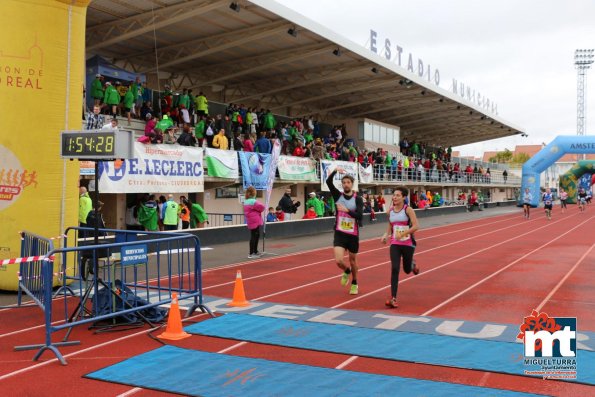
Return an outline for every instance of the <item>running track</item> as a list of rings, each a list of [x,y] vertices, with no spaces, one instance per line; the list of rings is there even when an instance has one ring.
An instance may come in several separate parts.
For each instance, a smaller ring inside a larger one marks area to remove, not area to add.
[[[555,213],[553,220],[547,221],[539,210],[533,210],[533,219],[526,221],[520,214],[506,215],[427,229],[418,233],[417,262],[423,271],[417,276],[401,275],[399,290],[399,310],[386,310],[383,305],[389,293],[390,266],[387,247],[380,244],[378,238],[360,243],[360,295],[353,297],[339,283],[340,274],[332,258],[331,247],[216,268],[204,272],[205,295],[230,298],[236,270],[242,269],[248,299],[292,304],[430,316],[452,319],[519,324],[534,307],[556,316],[578,317],[581,331],[595,331],[595,287],[595,213],[570,211],[565,214]],[[146,396],[168,394],[86,379],[82,375],[160,346],[157,342],[147,336],[148,329],[93,335],[84,326],[75,329],[70,339],[81,340],[81,345],[60,349],[70,364],[62,367],[47,351],[40,362],[31,362],[33,352],[12,352],[12,346],[37,343],[43,341],[42,315],[38,308],[0,310],[0,379],[4,396],[43,396],[67,393],[113,396],[123,395]],[[174,345],[208,351],[358,371],[444,381],[560,396],[584,396],[592,394],[592,388],[584,385],[476,371],[317,352],[198,336],[193,336]],[[206,316],[198,315],[184,321],[202,321]]]

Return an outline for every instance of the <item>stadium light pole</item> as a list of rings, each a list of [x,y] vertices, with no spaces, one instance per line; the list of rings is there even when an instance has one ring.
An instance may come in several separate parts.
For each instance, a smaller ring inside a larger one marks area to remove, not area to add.
[[[577,135],[581,136],[585,134],[586,121],[585,106],[586,95],[585,88],[586,73],[594,61],[595,54],[593,49],[575,49],[574,64],[577,71]],[[581,156],[585,159],[585,155],[579,156],[579,160]]]

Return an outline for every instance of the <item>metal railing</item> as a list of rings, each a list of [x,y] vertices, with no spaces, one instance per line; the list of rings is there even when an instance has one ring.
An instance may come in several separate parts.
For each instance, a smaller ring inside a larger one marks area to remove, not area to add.
[[[164,318],[163,310],[157,308],[172,302],[172,294],[176,293],[180,302],[186,300],[190,303],[186,316],[199,309],[203,312],[211,314],[203,302],[202,287],[202,269],[199,238],[190,234],[129,231],[106,229],[98,229],[102,239],[99,245],[88,244],[87,239],[78,239],[78,233],[93,234],[93,228],[71,227],[65,232],[64,247],[51,250],[46,254],[60,263],[60,271],[54,273],[54,262],[50,259],[42,262],[39,273],[24,277],[23,283],[39,279],[39,303],[44,312],[45,328],[45,343],[39,345],[19,346],[15,350],[38,350],[33,360],[37,360],[46,349],[52,351],[64,366],[66,362],[57,346],[79,344],[79,341],[68,341],[72,328],[78,325],[92,323],[105,329],[122,323],[139,325],[149,324],[152,328],[155,317]],[[71,294],[64,294],[52,302],[53,285],[55,281],[67,286]],[[68,330],[62,342],[52,342],[52,334],[62,330]],[[68,246],[68,241],[73,242],[73,246]]]
[[[204,227],[228,226],[235,225],[245,225],[245,220],[243,213],[239,214],[235,213],[230,214],[218,213],[208,213],[208,224]]]

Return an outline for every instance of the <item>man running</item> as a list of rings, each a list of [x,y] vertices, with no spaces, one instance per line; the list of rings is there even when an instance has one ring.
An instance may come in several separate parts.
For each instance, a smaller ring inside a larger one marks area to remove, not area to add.
[[[390,235],[391,283],[391,298],[384,304],[391,308],[398,308],[397,295],[401,262],[401,258],[403,262],[403,270],[408,274],[412,272],[416,275],[419,273],[419,269],[415,264],[413,258],[416,244],[413,235],[415,231],[419,230],[418,222],[414,210],[405,203],[405,199],[409,193],[407,188],[403,187],[397,187],[394,192],[391,207],[389,211],[389,222],[388,229],[381,240],[385,245]]]
[[[542,197],[544,204],[545,214],[547,219],[551,221],[551,214],[553,206],[553,197],[551,193],[551,191],[548,187]]]
[[[578,198],[579,209],[582,213],[585,209],[587,200],[587,194],[584,188],[579,189]]]
[[[561,207],[562,213],[565,213],[565,211],[567,208],[567,204],[568,194],[565,190],[561,188],[560,191],[560,197]]]
[[[352,190],[354,179],[351,175],[348,175],[344,169],[337,167],[327,178],[326,183],[335,201],[336,211],[336,219],[333,245],[334,249],[335,259],[338,267],[344,271],[341,280],[341,285],[346,286],[349,280],[351,274],[351,285],[349,293],[352,295],[358,294],[358,288],[357,275],[358,271],[357,260],[357,255],[359,248],[359,222],[361,221],[363,212],[363,199]],[[334,186],[333,181],[334,177],[337,172],[344,175],[341,180],[343,190],[343,194]],[[349,266],[345,265],[344,260],[345,250],[349,255]]]
[[[523,196],[523,203],[524,217],[529,220],[530,214],[530,210],[532,198],[532,194],[530,192],[529,188],[526,188],[524,193]]]

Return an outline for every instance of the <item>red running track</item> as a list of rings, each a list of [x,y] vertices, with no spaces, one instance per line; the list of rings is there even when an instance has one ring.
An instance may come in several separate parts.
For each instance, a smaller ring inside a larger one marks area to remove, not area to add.
[[[578,317],[581,331],[595,331],[595,319],[592,314],[595,303],[595,234],[595,214],[570,211],[549,221],[540,216],[542,211],[534,211],[532,219],[527,221],[519,214],[501,216],[422,230],[418,234],[417,262],[423,271],[417,276],[401,275],[399,290],[400,307],[395,311],[385,309],[384,303],[389,293],[390,266],[387,247],[380,244],[378,239],[363,241],[360,246],[360,295],[351,297],[339,283],[340,273],[333,261],[331,247],[251,262],[226,266],[204,272],[205,295],[231,297],[236,269],[242,269],[248,299],[283,303],[432,316],[445,318],[518,324],[536,307],[554,315]],[[60,349],[70,364],[64,368],[47,352],[38,363],[31,362],[32,352],[12,352],[12,346],[39,343],[43,338],[42,316],[38,308],[0,310],[0,379],[5,396],[54,395],[66,392],[96,395],[123,395],[150,396],[167,394],[81,378],[87,373],[160,346],[159,342],[147,337],[148,329],[94,335],[83,327],[75,328],[71,339],[81,339],[82,345]],[[257,357],[303,364],[490,387],[560,396],[586,396],[593,390],[589,386],[477,371],[348,356],[197,336],[175,343],[179,346],[250,357]],[[206,316],[196,316],[186,321],[202,321]]]

